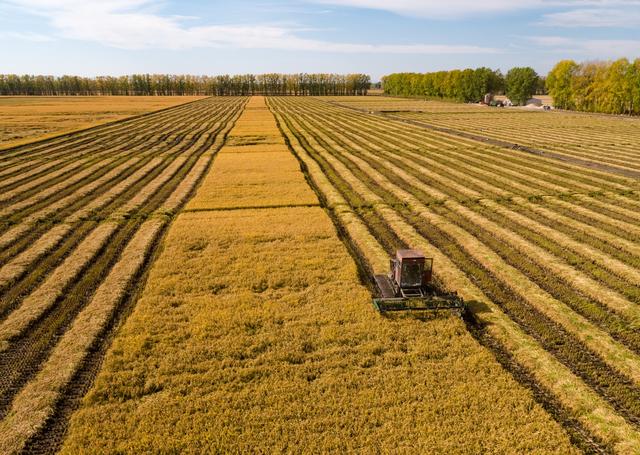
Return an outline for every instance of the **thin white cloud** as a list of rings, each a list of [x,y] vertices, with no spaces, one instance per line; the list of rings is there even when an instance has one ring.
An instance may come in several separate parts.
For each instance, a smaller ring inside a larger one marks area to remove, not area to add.
[[[315,2],[334,5],[387,11],[401,15],[414,16],[421,16],[446,17],[464,15],[477,12],[496,12],[523,8],[521,4],[538,3],[540,1],[532,0],[515,1],[511,0],[486,0],[482,1],[474,0],[449,0],[447,1],[437,0],[324,0],[315,0]]]
[[[36,42],[46,42],[55,41],[52,37],[45,35],[36,33],[28,32],[2,31],[0,31],[0,39],[15,40],[21,41]]]
[[[636,0],[443,0],[308,0],[316,3],[339,6],[370,9],[386,11],[401,15],[445,19],[469,16],[475,14],[483,14],[506,13],[521,10],[547,8],[605,7],[620,6],[635,6],[640,5],[640,1]]]
[[[640,40],[588,40],[582,43],[582,47],[587,54],[598,58],[607,57],[613,58],[616,57],[624,57],[635,58],[639,56],[640,52]]]
[[[565,55],[574,55],[580,58],[607,59],[626,57],[633,58],[640,57],[640,40],[590,39],[586,40],[555,36],[530,36],[525,38],[529,41],[540,46],[545,49],[554,53]]]
[[[541,25],[557,27],[640,27],[640,11],[636,9],[613,9],[593,8],[591,9],[578,9],[570,11],[546,14],[543,18]]]
[[[163,16],[157,12],[158,4],[156,0],[7,0],[13,4],[21,7],[30,13],[46,17],[61,36],[66,38],[100,43],[107,46],[125,49],[184,49],[200,47],[224,47],[262,49],[301,50],[321,52],[358,53],[448,54],[459,54],[498,53],[498,49],[469,45],[454,45],[414,43],[410,44],[372,44],[340,43],[305,38],[299,35],[301,30],[279,26],[257,25],[188,25],[184,23],[195,19],[176,16]]]
[[[574,40],[570,38],[557,36],[532,36],[527,38],[528,40],[536,44],[543,46],[568,46],[574,44]]]

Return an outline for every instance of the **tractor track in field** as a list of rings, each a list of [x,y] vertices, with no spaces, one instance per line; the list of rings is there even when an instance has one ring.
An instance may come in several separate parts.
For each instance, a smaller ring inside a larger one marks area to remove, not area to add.
[[[475,340],[490,351],[496,359],[512,376],[516,381],[531,391],[534,398],[553,418],[565,428],[573,444],[587,454],[606,454],[613,453],[611,448],[587,430],[580,422],[576,420],[554,396],[537,382],[534,377],[515,361],[507,349],[486,333],[483,325],[469,312],[464,318],[467,328]],[[291,145],[287,135],[282,131],[285,142],[298,161],[307,181],[316,194],[322,206],[329,215],[339,235],[356,263],[361,282],[375,295],[376,290],[372,269],[366,257],[351,238],[331,207],[327,206],[326,199],[309,174],[307,166]],[[356,207],[351,206],[355,213],[375,238],[379,241],[391,257],[397,248],[409,248],[407,244],[395,235],[393,231],[384,225],[384,221],[368,210],[364,212]],[[355,192],[344,191],[350,186],[345,182],[341,183],[332,180],[336,174],[327,168],[328,164],[318,154],[310,154],[321,167],[333,185],[347,201],[359,203],[353,200]],[[309,151],[311,147],[307,144],[304,136],[294,133],[299,142]]]
[[[76,221],[51,253],[40,258],[2,294],[0,322],[56,268],[101,221],[109,219],[135,197],[140,197],[148,186],[166,174],[171,167],[175,168],[154,192],[144,197],[139,206],[117,222],[117,226],[95,254],[65,287],[55,304],[48,308],[27,326],[19,336],[11,339],[7,349],[0,351],[0,419],[6,416],[15,396],[40,370],[59,340],[71,325],[118,260],[122,252],[142,224],[163,205],[186,178],[194,173],[194,185],[181,201],[180,205],[157,215],[165,220],[155,236],[135,280],[131,281],[106,328],[92,346],[89,353],[71,383],[66,385],[69,396],[64,396],[56,406],[56,413],[33,438],[26,451],[52,453],[59,447],[71,413],[89,388],[116,329],[132,308],[167,226],[175,213],[193,193],[212,162],[212,157],[203,171],[195,166],[206,153],[216,153],[233,124],[242,111],[246,102],[243,98],[234,98],[215,104],[200,100],[189,104],[189,110],[170,111],[166,113],[171,129],[158,138],[155,145],[171,152],[162,155],[162,161],[98,209],[95,214]],[[113,185],[114,178],[101,184],[90,193],[61,208],[55,215],[55,220],[43,223],[37,223],[33,233],[26,232],[13,243],[15,255],[34,239],[46,233],[49,227],[71,215]],[[153,159],[155,154],[151,152],[115,181],[123,181]],[[173,131],[181,132],[169,143],[162,144],[163,139]],[[183,120],[179,114],[191,111],[195,114]],[[145,128],[152,130],[157,127],[149,119]],[[47,207],[43,200],[36,205]],[[125,134],[135,141],[136,135]],[[64,194],[71,194],[77,186]]]
[[[576,165],[586,168],[598,171],[615,174],[636,179],[640,179],[640,171],[630,170],[578,158],[568,156],[515,143],[487,137],[450,128],[438,126],[416,120],[409,119],[391,114],[387,114],[383,112],[370,111],[366,109],[349,106],[332,101],[326,103],[370,115],[401,122],[415,126],[472,140],[486,144],[519,151]]]

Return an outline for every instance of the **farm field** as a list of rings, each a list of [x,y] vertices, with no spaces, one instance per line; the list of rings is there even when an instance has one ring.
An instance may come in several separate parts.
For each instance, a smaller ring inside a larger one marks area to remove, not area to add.
[[[640,179],[633,177],[633,159],[640,151],[634,120],[578,114],[491,110],[477,106],[376,97],[210,97],[87,130],[0,151],[0,453],[61,451],[65,453],[367,451],[421,453],[640,453]],[[389,258],[398,248],[417,247],[435,259],[435,278],[440,289],[459,292],[473,313],[466,321],[449,315],[381,317],[372,309],[370,274],[387,272]],[[489,136],[494,120],[530,137],[532,150],[499,145],[507,136]],[[612,144],[610,154],[590,140],[596,134]],[[558,149],[545,148],[539,139],[556,135]],[[565,151],[583,134],[581,155]]]
[[[55,445],[65,430],[68,416],[90,384],[113,333],[132,305],[148,265],[173,214],[181,207],[203,176],[248,99],[229,97],[206,99],[66,136],[9,149],[0,154],[0,453],[15,453],[25,448],[34,451]]]
[[[44,97],[36,96],[0,96],[0,150],[27,142],[79,129],[86,128],[132,116],[193,101],[202,97],[156,96],[65,96]]]
[[[550,406],[586,440],[610,452],[635,453],[640,452],[640,348],[637,341],[640,318],[640,280],[639,181],[613,172],[605,172],[578,164],[498,146],[370,113],[372,104],[391,111],[396,100],[378,97],[374,99],[270,98],[271,105],[291,145],[335,215],[346,226],[356,223],[362,228],[349,230],[349,236],[366,268],[380,273],[385,266],[376,250],[389,255],[398,247],[420,247],[435,258],[435,274],[442,287],[459,292],[469,303],[488,340],[498,352],[508,352],[517,369],[539,388]],[[612,140],[634,141],[632,122],[611,118],[599,132]],[[595,117],[555,113],[545,118],[557,119],[557,123],[580,121],[575,131],[583,132],[589,142],[588,125]],[[545,128],[522,121],[520,129],[533,137],[547,137]],[[509,110],[495,114],[498,121],[509,113],[514,123],[528,114]],[[586,153],[590,161],[607,163],[594,148]],[[406,115],[438,120],[438,112]],[[626,125],[631,135],[617,135]],[[439,102],[438,109],[445,111],[447,106]]]
[[[405,111],[416,112],[445,113],[465,112],[463,113],[478,112],[486,112],[489,108],[476,104],[455,103],[444,101],[427,101],[418,99],[383,96],[367,96],[363,97],[359,96],[328,96],[326,97],[317,97],[317,99],[334,104],[344,105],[343,106],[367,111],[388,113]]]
[[[404,453],[506,453],[576,453],[565,431],[469,332],[461,319],[446,316],[425,320],[412,317],[382,318],[373,311],[368,290],[359,281],[356,264],[337,234],[335,226],[307,182],[263,97],[252,97],[196,193],[170,227],[138,303],[115,338],[94,385],[72,419],[62,453],[217,452],[259,453],[288,452],[369,451]],[[344,203],[343,229],[368,248],[368,261],[387,263],[385,250]],[[338,190],[325,189],[324,197],[339,198]],[[280,113],[284,100],[268,100]],[[316,184],[323,177],[310,168]]]
[[[635,118],[554,111],[549,112],[512,108],[499,109],[476,105],[402,99],[383,97],[363,101],[357,97],[351,97],[347,100],[331,99],[337,103],[363,110],[377,112],[396,118],[411,121],[427,127],[449,129],[451,133],[468,133],[518,146],[530,147],[565,160],[638,178],[640,177],[640,153],[637,148],[640,143],[640,119]]]

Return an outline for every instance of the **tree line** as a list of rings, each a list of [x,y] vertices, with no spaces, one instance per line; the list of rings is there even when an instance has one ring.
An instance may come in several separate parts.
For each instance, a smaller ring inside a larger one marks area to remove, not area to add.
[[[564,60],[556,64],[547,77],[547,87],[556,107],[563,109],[591,112],[615,114],[640,115],[640,57],[633,62],[625,58],[614,61],[602,61],[577,63],[572,60]]]
[[[75,95],[87,96],[92,95],[199,95],[203,96],[252,95],[262,94],[267,95],[366,95],[371,81],[367,74],[283,74],[259,74],[204,76],[157,74],[135,74],[116,77],[110,76],[88,77],[70,76],[18,75],[12,74],[0,75],[0,95],[35,95],[42,96]]]
[[[539,77],[533,69],[528,67],[514,68],[509,71],[506,76],[498,70],[482,67],[482,68],[432,72],[428,73],[399,73],[391,74],[382,78],[383,88],[386,94],[400,96],[416,96],[448,99],[463,102],[480,102],[486,93],[499,94],[506,93],[514,104],[524,104],[534,93],[544,93],[544,79]]]

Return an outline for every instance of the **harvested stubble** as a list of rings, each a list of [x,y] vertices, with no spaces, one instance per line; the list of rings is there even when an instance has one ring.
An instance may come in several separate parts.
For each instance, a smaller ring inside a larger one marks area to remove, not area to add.
[[[381,318],[370,307],[368,291],[358,283],[356,267],[326,213],[319,207],[242,208],[218,210],[214,204],[207,210],[181,214],[171,226],[161,253],[154,264],[141,299],[116,338],[97,381],[74,419],[62,453],[165,451],[188,452],[318,452],[351,450],[407,453],[424,452],[491,452],[570,453],[574,451],[563,431],[468,333],[458,318],[439,317],[426,321],[411,317]],[[226,180],[230,188],[238,182],[252,183],[255,174],[250,160],[260,149],[254,147],[245,159],[246,171],[236,162],[236,181]],[[224,147],[193,202],[211,193],[207,186],[216,182],[219,159],[226,155]],[[232,144],[253,133],[240,118]],[[277,131],[272,116],[270,128],[262,127],[268,143]],[[261,98],[253,98],[250,107],[267,113]],[[370,237],[371,251],[380,256],[386,255]],[[300,172],[299,192],[310,191]]]
[[[52,228],[28,249],[24,251],[0,268],[0,289],[2,289],[19,277],[27,270],[28,266],[41,256],[45,254],[55,247],[58,243],[70,230],[72,226],[65,224],[61,224]]]
[[[0,323],[0,351],[6,350],[9,346],[9,340],[17,336],[54,304],[68,285],[95,256],[108,240],[117,227],[117,223],[104,223],[91,232],[71,255],[67,257],[63,263],[53,271],[43,284],[24,300],[21,305]]]
[[[152,220],[145,223],[138,231],[124,250],[120,259],[97,290],[91,301],[78,315],[73,324],[58,343],[39,373],[14,399],[10,410],[0,424],[0,453],[17,453],[24,449],[26,441],[35,434],[53,414],[55,406],[65,386],[71,381],[87,354],[112,317],[117,305],[122,299],[133,278],[138,273],[155,238],[163,225],[162,221]]]
[[[0,293],[0,306],[2,349],[0,358],[0,453],[13,453],[29,449],[32,438],[41,436],[50,422],[63,422],[57,428],[65,430],[64,416],[59,415],[60,408],[73,409],[73,403],[67,403],[65,391],[75,386],[82,388],[93,377],[76,375],[100,361],[99,355],[121,313],[125,312],[139,284],[131,280],[140,275],[148,257],[155,247],[170,213],[180,207],[202,176],[245,103],[247,98],[223,98],[204,100],[153,114],[47,141],[13,149],[0,157],[0,164],[39,157],[49,147],[52,159],[68,162],[95,150],[95,159],[114,164],[78,180],[43,198],[24,205],[32,196],[20,194],[3,205],[11,214],[0,223],[1,240],[8,246],[0,252],[0,260],[5,262],[6,278],[13,283]],[[54,451],[59,434],[43,437]],[[109,145],[102,142],[103,137],[110,137]]]
[[[447,103],[430,103],[384,98],[375,104],[375,110],[387,111],[392,115],[422,122],[428,125],[476,134],[492,139],[501,140],[595,163],[601,163],[621,169],[640,170],[640,155],[637,150],[640,139],[638,132],[639,120],[635,119],[562,112],[535,112],[515,110],[501,110],[470,106],[463,108],[443,110],[442,105]],[[342,100],[346,105],[361,108],[356,101]]]
[[[7,148],[21,143],[70,131],[85,128],[139,114],[180,104],[198,99],[201,97],[123,96],[91,96],[87,97],[75,96],[37,97],[0,97],[0,148]]]
[[[495,310],[481,310],[476,316],[489,323],[488,330],[540,384],[557,400],[555,405],[572,415],[589,431],[621,454],[639,450],[640,438],[634,424],[638,412],[634,397],[638,390],[620,372],[634,376],[638,366],[637,354],[627,352],[624,343],[634,346],[631,338],[625,338],[618,329],[615,342],[600,330],[608,327],[604,319],[588,311],[589,306],[583,306],[581,314],[595,323],[587,324],[566,308],[574,306],[572,288],[567,283],[557,282],[562,288],[549,288],[549,274],[531,276],[531,259],[510,260],[519,253],[511,245],[516,238],[521,245],[539,248],[512,233],[495,236],[482,214],[472,215],[479,202],[456,190],[465,178],[450,179],[445,172],[435,181],[413,170],[406,161],[398,159],[406,142],[418,145],[416,152],[437,161],[443,156],[451,157],[450,166],[459,169],[468,153],[424,146],[435,136],[447,140],[446,135],[338,108],[313,100],[291,100],[282,98],[273,101],[292,144],[300,146],[320,166],[322,173],[330,177],[331,183],[349,202],[353,214],[357,214],[379,242],[387,242],[389,228],[404,238],[406,244],[428,245],[425,240],[431,241],[440,251],[432,250],[444,272],[439,274],[444,285],[471,299],[477,299]],[[551,166],[547,176],[540,175],[541,182],[554,181],[576,193],[573,181],[578,181],[581,188],[603,184],[611,190],[615,184],[625,195],[636,182],[562,163],[555,172]],[[568,307],[551,300],[555,314],[568,327],[578,336],[568,336],[553,319],[544,319],[542,312],[553,317],[552,307],[536,311],[527,288],[541,293],[535,285],[550,292]],[[512,152],[496,154],[486,146],[485,157],[504,167],[515,161],[530,162],[532,167],[547,167],[550,160]],[[566,267],[567,276],[575,276],[586,290],[595,285],[562,261],[550,255],[540,264],[544,268],[553,257],[554,267]],[[376,146],[393,137],[398,144],[390,154]],[[370,206],[384,218],[382,224],[366,213]],[[488,172],[475,176],[491,184],[494,175]],[[518,275],[501,275],[500,269],[515,271],[501,261],[519,270]],[[579,339],[585,340],[602,358],[584,348]],[[350,209],[341,203],[335,208],[336,213],[345,213]],[[513,289],[512,282],[521,273],[520,288]],[[407,237],[399,232],[413,229],[415,234]],[[515,185],[509,185],[515,195],[522,190]],[[469,152],[484,146],[472,143]],[[498,308],[503,308],[514,321],[509,320]],[[511,197],[495,202],[508,205]],[[579,436],[588,446],[590,437]],[[589,305],[607,305],[602,300]],[[583,333],[577,333],[578,325],[582,325]],[[491,191],[481,195],[488,199]],[[468,205],[469,210],[455,201]]]

